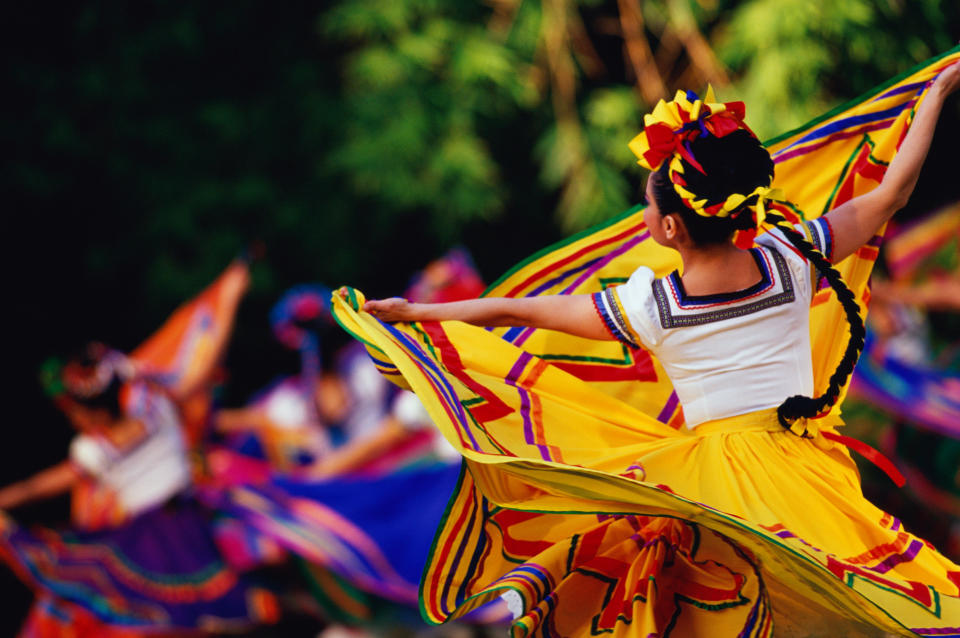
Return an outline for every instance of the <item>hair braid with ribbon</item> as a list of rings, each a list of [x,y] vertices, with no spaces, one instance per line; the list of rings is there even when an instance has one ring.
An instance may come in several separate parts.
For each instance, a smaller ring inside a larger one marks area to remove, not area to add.
[[[777,409],[778,420],[784,427],[789,428],[800,419],[818,416],[836,404],[842,389],[854,368],[864,347],[865,339],[865,326],[853,291],[849,288],[839,272],[829,261],[824,254],[811,243],[780,214],[773,212],[766,212],[766,222],[775,225],[787,238],[816,268],[834,290],[842,306],[849,325],[850,335],[842,358],[829,380],[828,386],[823,394],[815,398],[797,395],[788,398]]]
[[[850,337],[841,360],[823,394],[814,398],[799,395],[787,398],[776,410],[781,425],[799,435],[806,435],[806,427],[795,427],[801,420],[820,416],[835,404],[863,349],[865,329],[854,294],[828,259],[792,225],[801,219],[781,192],[771,188],[774,166],[769,153],[743,121],[743,102],[719,103],[709,88],[703,101],[691,92],[678,92],[673,102],[659,102],[653,112],[645,116],[645,130],[630,142],[630,147],[639,159],[638,163],[654,172],[654,196],[662,214],[679,213],[693,242],[700,244],[714,244],[734,240],[739,248],[750,248],[760,226],[778,228],[792,245],[796,247],[831,285],[843,307],[850,329]]]

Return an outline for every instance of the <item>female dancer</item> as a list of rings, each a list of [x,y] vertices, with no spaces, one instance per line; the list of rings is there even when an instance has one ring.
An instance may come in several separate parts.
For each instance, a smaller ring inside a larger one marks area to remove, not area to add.
[[[164,393],[146,381],[134,379],[134,365],[124,355],[95,343],[59,371],[50,371],[48,382],[58,404],[79,432],[70,446],[70,459],[19,483],[0,489],[0,509],[10,509],[37,499],[55,496],[70,489],[82,476],[91,477],[114,493],[129,520],[119,526],[94,532],[25,531],[0,511],[0,555],[27,583],[47,595],[74,603],[109,625],[166,635],[184,631],[230,631],[277,619],[277,604],[272,594],[248,583],[225,566],[210,532],[207,512],[190,496],[191,476],[183,430],[177,410]]]
[[[282,466],[273,462],[280,455],[267,456],[273,466],[258,479],[254,475],[263,471],[257,462],[234,451],[214,449],[209,467],[225,470],[216,508],[244,524],[233,528],[228,543],[230,559],[245,558],[243,552],[259,543],[235,542],[251,531],[256,537],[284,547],[303,568],[312,592],[327,618],[349,624],[389,626],[419,624],[417,583],[429,551],[431,532],[435,530],[459,473],[459,455],[436,430],[415,394],[399,391],[379,374],[359,343],[352,342],[333,358],[332,372],[321,373],[319,363],[320,328],[333,321],[327,306],[331,291],[319,285],[299,286],[284,295],[271,313],[275,333],[283,344],[300,348],[304,361],[300,378],[276,387],[297,394],[289,400],[300,406],[313,400],[317,419],[311,421],[306,407],[287,411],[300,416],[299,429],[305,431],[338,424],[346,440],[320,455],[290,437],[282,441],[289,458]],[[411,295],[482,293],[471,283],[479,279],[459,254],[433,273],[441,275],[411,291]],[[217,419],[218,425],[255,432],[268,454],[272,447],[268,436],[249,427],[257,425],[257,413],[247,408]],[[473,622],[504,619],[503,606],[472,617]],[[278,397],[276,389],[267,397]]]
[[[484,326],[534,326],[594,339],[619,339],[631,347],[642,346],[658,357],[679,396],[690,432],[676,432],[641,414],[618,431],[603,409],[614,404],[565,380],[568,396],[528,396],[529,414],[566,416],[523,433],[543,456],[505,459],[471,452],[488,442],[463,442],[464,455],[474,461],[463,481],[478,486],[471,508],[458,502],[444,525],[462,524],[462,537],[435,548],[434,559],[446,569],[428,568],[422,585],[431,617],[444,617],[507,591],[523,635],[768,636],[776,635],[875,635],[878,629],[934,635],[960,635],[960,569],[862,498],[857,471],[828,419],[816,419],[834,405],[863,345],[863,327],[854,297],[832,265],[858,250],[907,201],[927,152],[944,99],[960,85],[960,64],[943,70],[932,85],[880,186],[810,223],[789,225],[790,206],[769,189],[774,168],[769,154],[743,123],[743,106],[679,96],[674,103],[659,105],[631,147],[651,171],[644,220],[655,242],[680,252],[683,271],[658,280],[650,269],[640,267],[626,283],[593,295],[474,300],[447,304],[411,304],[401,298],[367,302],[362,308],[384,322],[458,320]],[[808,312],[821,276],[834,288],[850,323],[850,342],[824,394],[814,397]],[[537,364],[529,374],[522,357],[506,384],[533,395],[531,378],[559,374]],[[525,439],[502,430],[486,432],[503,457],[515,457]],[[491,565],[498,552],[506,559],[501,574],[471,568],[471,577],[458,580],[465,563]],[[565,441],[581,439],[582,446],[553,449],[549,429],[566,430]],[[452,375],[477,392],[474,378],[456,374],[468,361],[445,359]],[[480,392],[487,408],[497,408],[496,390]],[[750,246],[760,224],[770,229]],[[374,326],[359,317],[352,327]],[[444,348],[437,331],[433,347]]]

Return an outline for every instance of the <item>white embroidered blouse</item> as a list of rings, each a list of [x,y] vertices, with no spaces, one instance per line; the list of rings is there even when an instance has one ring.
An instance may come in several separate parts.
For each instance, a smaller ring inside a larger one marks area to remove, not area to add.
[[[658,280],[651,269],[640,266],[626,283],[593,295],[597,311],[615,337],[633,347],[643,346],[656,356],[666,370],[681,403],[688,428],[710,421],[778,406],[788,397],[798,394],[813,396],[813,379],[809,330],[809,304],[818,286],[819,274],[779,231],[773,230],[758,238],[752,252],[762,276],[757,284],[737,292],[703,296],[687,295],[677,271]],[[822,218],[795,226],[830,258],[833,244],[829,224]]]
[[[125,449],[120,449],[103,436],[84,434],[75,435],[70,447],[70,458],[79,468],[103,483],[115,492],[126,513],[134,515],[162,504],[191,485],[190,467],[180,421],[176,408],[166,396],[142,384],[135,384],[125,407],[128,415],[139,420],[146,428],[142,439]]]

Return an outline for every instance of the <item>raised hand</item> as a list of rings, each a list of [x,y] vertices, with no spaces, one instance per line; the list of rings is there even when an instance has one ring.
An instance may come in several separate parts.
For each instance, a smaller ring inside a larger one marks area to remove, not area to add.
[[[955,62],[944,69],[938,74],[931,87],[931,91],[940,91],[945,96],[957,90],[960,86],[960,62]]]
[[[387,322],[407,322],[416,321],[421,318],[417,316],[416,309],[417,304],[414,304],[403,298],[396,297],[379,300],[369,300],[364,305],[363,310],[369,313],[380,320]]]
[[[947,96],[960,87],[960,63],[953,63],[938,74],[917,110],[911,126],[878,187],[841,205],[826,215],[833,231],[833,262],[837,263],[856,250],[876,234],[877,230],[892,217],[894,213],[905,205],[913,191],[930,146],[941,111]]]

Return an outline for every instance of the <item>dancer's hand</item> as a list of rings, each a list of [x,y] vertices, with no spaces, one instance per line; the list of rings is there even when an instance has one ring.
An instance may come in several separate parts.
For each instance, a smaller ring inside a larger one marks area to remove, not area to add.
[[[955,62],[940,71],[917,110],[912,123],[895,156],[889,165],[880,185],[873,190],[847,201],[825,215],[833,230],[833,262],[837,263],[851,254],[873,237],[879,228],[891,218],[895,212],[905,206],[915,186],[931,143],[939,116],[948,95],[960,88],[960,63]]]
[[[380,320],[387,322],[410,322],[419,320],[416,311],[417,304],[412,303],[403,298],[397,297],[378,300],[369,300],[364,305],[363,310],[369,313]]]
[[[955,62],[942,70],[938,75],[931,87],[931,91],[935,91],[940,92],[943,96],[947,96],[960,88],[960,62]]]

